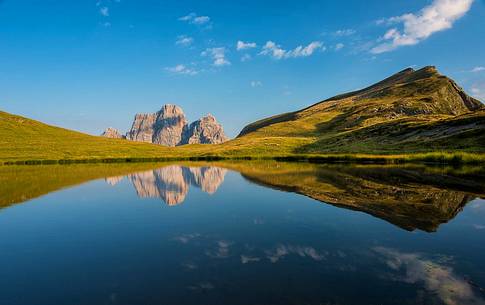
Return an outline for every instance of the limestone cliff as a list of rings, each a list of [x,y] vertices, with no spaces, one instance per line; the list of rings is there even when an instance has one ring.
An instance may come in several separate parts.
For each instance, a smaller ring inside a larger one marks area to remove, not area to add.
[[[127,139],[137,141],[153,143],[168,146],[176,146],[181,144],[183,132],[187,123],[185,116],[181,108],[175,105],[168,104],[163,106],[161,110],[153,114],[137,114],[130,130],[127,135]]]
[[[121,135],[117,129],[110,127],[109,126],[101,135],[101,136],[109,138],[114,138],[118,139],[125,138],[125,136]]]
[[[210,114],[190,124],[185,131],[183,136],[183,140],[182,144],[217,144],[222,143],[228,140],[224,133],[222,126],[217,122],[215,117]]]
[[[170,147],[187,144],[215,144],[222,143],[228,140],[221,125],[217,121],[215,117],[210,114],[194,122],[189,125],[184,113],[182,109],[175,105],[165,104],[159,112],[151,114],[136,114],[130,130],[126,135],[127,140],[158,144]],[[109,128],[102,135],[113,138],[120,138],[122,137],[117,130]]]

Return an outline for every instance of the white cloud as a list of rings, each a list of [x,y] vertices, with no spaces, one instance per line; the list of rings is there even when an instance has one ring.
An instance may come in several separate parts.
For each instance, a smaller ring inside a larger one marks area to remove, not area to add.
[[[472,94],[472,96],[476,98],[481,101],[485,101],[485,84],[476,84],[472,86],[470,90]]]
[[[311,56],[315,51],[321,49],[322,51],[326,49],[321,41],[316,41],[312,42],[305,47],[300,45],[294,49],[289,51],[282,49],[280,45],[277,44],[272,41],[267,41],[263,47],[260,53],[262,55],[267,55],[271,56],[276,59],[289,58],[304,57]]]
[[[101,15],[106,17],[109,16],[109,8],[107,7],[101,7],[99,11]]]
[[[299,46],[293,50],[287,53],[287,57],[306,57],[312,55],[316,50],[320,49],[324,50],[323,45],[323,43],[318,41],[314,41],[305,47],[301,46]]]
[[[253,42],[248,42],[238,41],[237,44],[237,50],[243,50],[257,47],[257,44]]]
[[[478,67],[474,67],[470,72],[474,72],[474,73],[478,72],[485,71],[485,67],[481,66],[476,66]]]
[[[208,23],[210,21],[210,17],[206,16],[198,16],[193,19],[193,23],[196,24],[200,25]]]
[[[381,25],[386,23],[387,21],[387,19],[385,18],[381,18],[375,21],[376,26],[377,25]]]
[[[344,46],[344,44],[342,43],[337,43],[335,46],[335,50],[337,51],[341,50]]]
[[[256,87],[262,87],[263,85],[261,81],[251,81],[250,83],[251,87],[255,88]]]
[[[191,37],[183,35],[179,35],[181,36],[178,36],[176,41],[176,45],[185,46],[189,46],[193,43],[194,39]]]
[[[356,33],[356,31],[352,29],[340,29],[342,30],[337,30],[334,34],[337,36],[350,36]]]
[[[241,61],[244,62],[248,61],[252,59],[252,56],[249,54],[245,54],[241,57]]]
[[[402,46],[408,46],[417,44],[437,32],[452,28],[454,22],[466,14],[471,7],[473,0],[434,0],[431,4],[423,8],[416,14],[410,13],[399,16],[389,18],[385,21],[380,21],[380,23],[386,22],[389,24],[395,24],[402,23],[404,29],[393,28],[389,29],[378,41],[381,42],[371,50],[372,53],[377,54],[391,51]]]
[[[180,64],[173,67],[168,67],[164,69],[167,71],[176,74],[187,75],[194,76],[192,75],[196,75],[200,72],[192,68],[186,66],[182,64]]]
[[[183,16],[177,19],[180,21],[188,22],[189,23],[198,25],[202,25],[206,24],[210,22],[210,17],[208,16],[199,16],[195,13],[190,13],[189,15]]]
[[[183,16],[177,19],[180,21],[189,21],[193,19],[196,15],[195,13],[191,13],[185,16]]]
[[[287,51],[286,51],[280,47],[282,46],[280,46],[275,43],[271,41],[267,41],[265,45],[264,45],[260,54],[265,55],[270,55],[274,57],[275,58],[280,59],[284,57]]]
[[[200,54],[203,56],[210,56],[213,60],[213,65],[216,66],[222,66],[229,65],[231,64],[229,60],[227,60],[225,56],[226,50],[223,46],[218,48],[209,48],[205,50],[205,51]]]

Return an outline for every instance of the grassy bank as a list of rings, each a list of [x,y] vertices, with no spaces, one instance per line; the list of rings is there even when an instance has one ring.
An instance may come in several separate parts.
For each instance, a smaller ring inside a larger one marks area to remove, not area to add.
[[[263,155],[249,155],[245,156],[223,155],[178,156],[154,157],[143,157],[109,158],[94,158],[90,157],[65,159],[35,159],[0,161],[0,165],[31,165],[64,164],[106,163],[135,163],[158,162],[185,161],[202,161],[247,160],[266,160],[298,162],[323,163],[364,163],[387,164],[421,163],[428,164],[447,164],[451,165],[470,164],[485,165],[485,154],[480,154],[461,152],[430,152],[428,153],[404,154],[392,154],[388,155],[374,154],[342,154],[300,155],[279,155],[275,156]]]

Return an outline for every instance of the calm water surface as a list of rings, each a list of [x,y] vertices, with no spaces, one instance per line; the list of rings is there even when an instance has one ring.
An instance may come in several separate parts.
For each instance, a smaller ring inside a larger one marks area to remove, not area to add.
[[[258,163],[250,164],[230,164],[138,165],[131,168],[126,165],[43,166],[5,167],[0,170],[0,304],[254,304],[485,304],[485,200],[483,169],[430,169],[419,167],[328,166],[303,164]]]

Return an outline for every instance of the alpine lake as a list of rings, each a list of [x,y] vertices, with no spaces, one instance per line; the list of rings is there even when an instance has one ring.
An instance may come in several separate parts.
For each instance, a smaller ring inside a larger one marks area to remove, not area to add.
[[[478,166],[452,166],[290,163],[270,161],[242,161],[238,162],[201,162],[1,166],[0,172],[0,305],[103,304],[340,304],[378,305],[391,304],[441,304],[452,305],[485,304],[485,199],[485,168]]]

